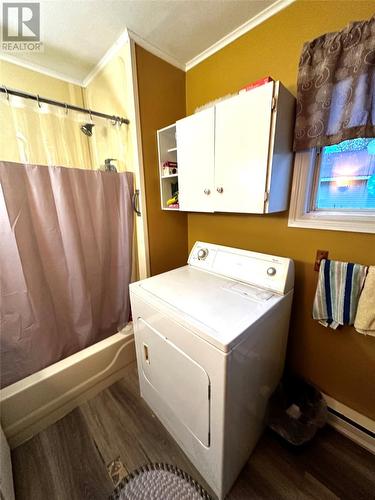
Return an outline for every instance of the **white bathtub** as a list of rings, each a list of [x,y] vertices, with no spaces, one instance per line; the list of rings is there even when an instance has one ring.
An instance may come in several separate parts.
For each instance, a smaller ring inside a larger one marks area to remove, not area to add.
[[[62,417],[84,401],[94,396],[99,392],[124,376],[126,366],[135,360],[133,329],[131,323],[118,333],[21,380],[5,388],[0,391],[0,406],[1,424],[11,448],[15,447],[26,441],[36,434]]]

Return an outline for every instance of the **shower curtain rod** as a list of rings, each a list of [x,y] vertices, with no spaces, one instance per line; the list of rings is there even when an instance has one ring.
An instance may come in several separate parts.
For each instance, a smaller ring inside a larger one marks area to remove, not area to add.
[[[130,124],[129,119],[117,116],[107,114],[85,108],[80,107],[43,97],[37,95],[14,89],[11,89],[4,86],[0,86],[0,92],[5,93],[8,99],[9,94],[24,98],[33,100],[37,102],[38,104],[43,103],[63,108],[67,110],[72,110],[85,113],[103,118],[107,118],[117,122],[121,124]]]

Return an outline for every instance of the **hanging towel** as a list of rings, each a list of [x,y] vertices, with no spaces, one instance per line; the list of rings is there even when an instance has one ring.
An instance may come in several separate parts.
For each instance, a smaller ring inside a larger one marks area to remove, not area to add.
[[[366,275],[367,267],[362,265],[350,263],[327,260],[322,259],[320,266],[318,282],[313,307],[313,318],[318,320],[324,326],[328,326],[334,329],[341,325],[353,325],[356,314],[359,296],[361,292]]]
[[[368,271],[363,290],[360,296],[354,326],[357,331],[362,334],[375,336],[375,266],[370,266]]]

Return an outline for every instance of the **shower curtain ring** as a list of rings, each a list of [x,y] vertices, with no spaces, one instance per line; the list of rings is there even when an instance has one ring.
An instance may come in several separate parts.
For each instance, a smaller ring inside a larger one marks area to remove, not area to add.
[[[67,103],[64,103],[65,108],[65,112],[67,116],[68,114],[68,107]]]
[[[112,116],[110,120],[111,123],[114,127],[117,123],[117,119],[116,116]]]
[[[7,87],[4,85],[3,84],[3,88],[5,92],[7,101],[9,101],[10,98],[9,95]]]
[[[92,113],[90,108],[89,110],[90,120],[91,124],[93,120],[92,119]]]
[[[40,99],[39,95],[38,94],[36,95],[38,107],[41,108]]]

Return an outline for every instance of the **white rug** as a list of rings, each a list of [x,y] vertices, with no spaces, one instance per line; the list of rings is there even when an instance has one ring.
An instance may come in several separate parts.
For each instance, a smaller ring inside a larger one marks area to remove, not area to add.
[[[174,466],[160,463],[162,464],[148,464],[135,471],[122,480],[113,493],[111,500],[211,500],[211,498],[201,485],[194,480],[191,476]]]

